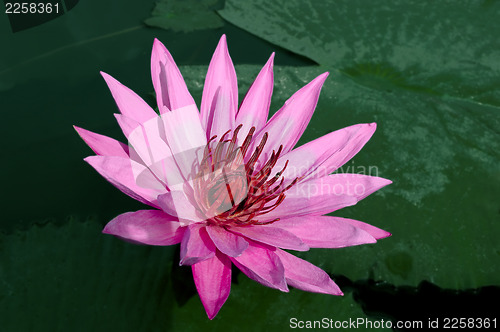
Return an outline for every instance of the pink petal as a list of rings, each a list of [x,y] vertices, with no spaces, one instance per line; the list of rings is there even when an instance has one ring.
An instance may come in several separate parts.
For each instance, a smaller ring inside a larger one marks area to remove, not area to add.
[[[157,113],[141,98],[131,90],[106,73],[101,72],[101,74],[105,80],[121,113],[126,116],[140,123],[150,120],[152,118],[157,116]]]
[[[192,265],[197,263],[214,257],[216,249],[213,243],[207,233],[206,228],[203,224],[192,224],[187,227],[181,243],[180,265]]]
[[[242,237],[227,231],[223,227],[217,226],[207,226],[206,228],[209,235],[212,240],[218,249],[223,253],[231,257],[236,257],[240,256],[249,245],[247,241]]]
[[[268,287],[275,288],[285,292],[288,291],[284,276],[284,268],[279,258],[275,253],[275,248],[265,247],[249,240],[249,247],[238,257],[230,258],[233,263],[246,275],[250,278]]]
[[[333,174],[317,179],[313,179],[303,182],[297,184],[285,192],[286,197],[282,203],[276,208],[263,216],[262,220],[270,220],[287,216],[291,217],[311,214],[314,215],[321,215],[329,213],[345,207],[353,205],[370,194],[393,182],[386,179],[358,174]]]
[[[305,144],[287,153],[280,158],[274,168],[277,172],[284,168],[286,162],[288,161],[288,165],[282,175],[285,180],[285,186],[298,177],[304,177],[307,179],[311,177],[321,177],[331,173],[355,155],[370,138],[374,132],[376,127],[375,123],[370,124],[358,124],[335,131]],[[339,165],[338,167],[332,167],[334,164]]]
[[[236,117],[235,125],[244,124],[240,131],[243,135],[243,140],[249,131],[251,127],[255,127],[257,133],[263,128],[266,123],[268,116],[273,89],[274,80],[273,75],[273,68],[274,52],[258,75],[254,82],[249,89],[241,105]]]
[[[217,252],[215,256],[209,259],[197,263],[192,266],[193,277],[199,296],[209,318],[209,319],[213,319],[217,314],[227,299],[230,293],[231,283],[231,262],[228,257],[218,252]]]
[[[140,211],[124,213],[111,220],[104,228],[103,233],[109,234],[137,242],[150,245],[160,245],[162,246],[173,245],[181,242],[185,229],[181,227],[177,219],[161,211],[155,210],[140,210]]]
[[[151,58],[151,71],[154,88],[156,92],[159,111],[162,110],[165,105],[168,109],[173,110],[191,105],[196,105],[175,62],[171,55],[165,47],[159,40],[155,38]]]
[[[273,226],[281,228],[294,234],[311,247],[320,248],[338,248],[376,242],[376,238],[372,236],[370,232],[365,231],[362,227],[358,227],[353,223],[348,222],[349,219],[327,216],[303,216],[299,217],[285,218],[275,222]],[[364,225],[370,226],[373,230],[373,233],[378,234],[383,231],[369,225],[359,222]]]
[[[168,183],[169,187],[175,187],[176,184],[182,184],[183,181],[188,179],[193,174],[193,170],[198,166],[202,158],[204,149],[207,142],[205,133],[202,127],[197,109],[193,106],[188,106],[184,108],[174,110],[162,114],[166,140],[180,172],[184,179],[172,179]]]
[[[286,282],[291,286],[305,291],[335,295],[344,295],[340,289],[329,276],[325,271],[306,261],[296,257],[284,251],[277,249],[276,254],[280,259],[285,269],[285,274]]]
[[[259,226],[233,227],[229,229],[232,233],[240,234],[253,240],[276,247],[293,250],[304,251],[310,250],[309,248],[299,237],[284,229],[276,227],[259,225]]]
[[[377,240],[391,236],[392,234],[388,232],[371,225],[357,220],[350,219],[338,217],[333,217],[335,218],[342,221],[349,223],[357,228],[362,230],[368,233]]]
[[[220,40],[210,63],[206,77],[205,82],[200,110],[201,110],[201,122],[207,133],[211,133],[211,130],[214,119],[214,113],[216,102],[216,93],[220,86],[225,93],[224,97],[230,98],[228,105],[229,109],[226,110],[228,117],[231,113],[234,117],[238,106],[238,91],[236,75],[233,64],[228,51],[225,34]],[[228,127],[226,130],[233,129]]]
[[[356,155],[368,141],[372,136],[376,129],[376,123],[369,124],[361,124],[356,126],[352,126],[344,129],[360,126],[359,130],[352,133],[345,145],[342,146],[325,160],[315,171],[311,173],[309,177],[321,177],[330,174],[339,168]]]
[[[181,177],[169,146],[167,145],[163,125],[163,120],[158,116],[143,123],[139,123],[127,117],[121,115],[117,117],[121,127],[126,131],[128,142],[133,148],[130,152],[130,156],[132,160],[139,161],[154,173],[161,182],[166,186],[173,178],[176,182]]]
[[[205,221],[206,217],[202,215],[197,212],[197,207],[195,207],[184,191],[180,190],[173,190],[166,193],[158,196],[158,204],[164,212],[179,218],[179,221],[182,226],[186,226],[193,223]]]
[[[140,123],[122,114],[117,114],[115,113],[114,115],[125,137],[128,138],[133,131],[140,126]]]
[[[109,137],[98,134],[84,129],[76,126],[74,126],[75,130],[77,131],[80,136],[87,144],[97,155],[114,156],[125,158],[128,158],[128,146]]]
[[[154,181],[154,176],[143,166],[128,159],[112,156],[91,156],[84,159],[88,163],[107,180],[120,190],[131,197],[145,204],[147,204],[157,208],[159,207],[156,199],[158,195],[162,193],[160,189],[155,189],[139,186],[135,177],[133,168],[138,169],[143,168],[143,173],[146,177],[149,175],[148,181],[143,181],[146,183]],[[158,188],[161,188],[161,184],[157,182],[153,184]]]
[[[215,135],[220,138],[226,132],[234,127],[235,114],[236,110],[231,104],[233,99],[232,95],[232,91],[228,90],[228,85],[219,87],[214,96],[215,104],[213,111],[212,122],[209,135],[206,137],[211,137]]]
[[[259,163],[268,160],[273,150],[278,150],[279,146],[283,144],[283,153],[290,151],[295,145],[308,125],[316,106],[321,88],[329,73],[324,73],[316,78],[298,91],[289,99],[285,103],[283,107],[272,117],[264,128],[257,134],[248,151],[253,151],[260,142],[264,134],[268,132],[268,140],[259,158]]]

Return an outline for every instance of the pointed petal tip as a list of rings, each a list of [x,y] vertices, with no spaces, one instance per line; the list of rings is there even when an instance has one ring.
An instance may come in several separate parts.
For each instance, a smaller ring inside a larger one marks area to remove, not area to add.
[[[153,42],[153,50],[157,50],[159,48],[163,50],[166,50],[166,47],[164,45],[159,39],[155,38]]]
[[[376,239],[379,240],[384,238],[387,238],[392,236],[392,233],[385,231],[381,230],[385,233]]]
[[[269,58],[265,65],[265,68],[266,66],[271,73],[273,70],[274,64],[275,52],[273,52]]]
[[[104,234],[112,234],[109,230],[108,223],[102,230],[101,232]]]
[[[321,89],[326,79],[329,75],[329,72],[326,72],[319,75],[306,85],[307,86],[314,89]]]
[[[318,79],[316,80],[320,81],[324,82],[329,75],[331,73],[327,72],[325,72],[321,74],[314,80]]]
[[[228,50],[227,43],[227,39],[225,34],[223,34],[220,39],[217,46],[216,51],[220,48],[221,49],[226,51]]]

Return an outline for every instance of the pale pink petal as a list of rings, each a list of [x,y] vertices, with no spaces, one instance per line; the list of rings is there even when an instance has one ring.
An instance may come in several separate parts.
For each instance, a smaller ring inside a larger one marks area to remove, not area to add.
[[[173,58],[166,48],[159,40],[155,38],[151,58],[151,69],[153,85],[156,92],[159,111],[162,110],[165,105],[168,109],[172,110],[195,104],[194,100],[188,90],[184,80]]]
[[[296,92],[291,98],[287,100],[282,108],[273,116],[262,130],[257,134],[250,147],[249,151],[253,151],[260,142],[266,132],[268,136],[267,142],[259,158],[260,163],[267,161],[274,150],[278,150],[279,146],[283,146],[282,153],[286,153],[293,148],[306,128],[312,116],[318,100],[321,88],[329,73],[325,73],[320,75],[308,84]]]
[[[209,235],[212,240],[216,246],[222,253],[227,255],[231,257],[237,257],[241,255],[248,246],[248,242],[242,237],[227,231],[223,227],[217,226],[207,226],[206,228]]]
[[[193,205],[193,204],[184,191],[180,190],[173,190],[166,193],[158,196],[158,204],[161,208],[165,212],[174,216],[178,217],[180,222],[182,226],[186,226],[193,223],[205,221],[207,216],[202,215],[197,212],[197,207]]]
[[[227,299],[230,293],[231,283],[231,262],[228,257],[218,252],[217,252],[215,256],[209,259],[197,263],[192,266],[193,277],[199,296],[209,318],[209,319],[213,319],[217,314]]]
[[[223,134],[234,127],[235,113],[236,109],[232,107],[231,103],[233,99],[232,95],[232,91],[228,90],[228,86],[223,84],[216,92],[214,97],[215,103],[210,131],[207,137],[211,137],[215,135],[220,138],[221,138]]]
[[[101,73],[106,82],[121,113],[126,116],[140,123],[147,121],[158,115],[146,102],[131,90],[106,73],[102,72]]]
[[[344,295],[340,289],[325,271],[306,261],[296,257],[284,251],[277,249],[276,254],[280,259],[285,269],[285,276],[287,284],[291,286],[305,291],[335,295]]]
[[[376,127],[375,123],[369,124],[358,124],[335,131],[305,144],[281,156],[274,168],[276,172],[281,171],[288,160],[288,164],[281,176],[285,179],[284,184],[285,186],[298,177],[320,177],[331,173],[341,166],[356,154],[370,138],[374,132]],[[338,167],[331,167],[336,163]]]
[[[274,52],[271,56],[256,78],[242,102],[236,117],[235,125],[237,126],[241,124],[243,125],[240,131],[243,135],[243,139],[247,134],[251,127],[255,127],[257,133],[263,128],[266,123],[268,116],[273,89],[274,80],[273,75],[273,68]]]
[[[122,114],[119,114],[115,113],[114,115],[125,137],[127,138],[129,137],[131,132],[133,132],[136,128],[140,127],[140,123]]]
[[[392,234],[384,230],[378,228],[369,224],[356,220],[338,217],[333,217],[341,221],[343,221],[349,223],[357,228],[362,230],[368,233],[376,239],[378,240],[384,238],[391,236]]]
[[[275,253],[275,248],[260,245],[252,241],[249,241],[249,247],[238,257],[230,257],[231,261],[246,275],[250,278],[268,287],[275,288],[285,292],[288,291],[284,275],[284,268],[279,258]]]
[[[168,183],[169,188],[175,188],[176,185],[180,185],[194,174],[196,174],[196,169],[202,159],[204,150],[207,142],[205,133],[202,127],[197,109],[192,105],[184,108],[173,110],[170,112],[163,113],[161,117],[163,121],[166,139],[176,163],[183,178],[175,179],[171,179]]]
[[[303,216],[299,217],[285,218],[273,223],[273,226],[281,228],[294,234],[311,247],[318,248],[338,248],[376,242],[376,238],[362,228],[364,226],[358,227],[353,223],[348,222],[349,219],[327,216]],[[379,232],[385,232],[372,226],[374,234],[380,235]]]
[[[157,182],[153,184],[154,176],[147,169],[131,160],[119,157],[111,156],[91,156],[84,159],[87,162],[107,180],[120,190],[131,197],[143,203],[159,208],[157,200],[157,196],[165,192],[165,189],[161,190],[161,183]],[[143,168],[144,177],[148,177],[147,182],[145,179],[144,183],[151,183],[150,187],[139,186],[135,177],[133,167],[137,169]]]
[[[386,179],[358,174],[345,174],[334,174],[320,178],[298,183],[285,192],[286,196],[284,200],[278,207],[262,216],[262,220],[270,220],[287,216],[291,217],[311,214],[314,215],[323,215],[354,204],[376,191],[393,182]]]
[[[217,100],[216,97],[216,93],[221,86],[224,92],[225,90],[230,98],[228,105],[227,114],[235,115],[238,105],[238,91],[236,75],[233,64],[228,51],[225,34],[223,35],[220,40],[218,45],[215,51],[209,66],[205,81],[200,110],[201,114],[201,122],[207,133],[211,133],[211,129],[214,118],[214,112]],[[228,130],[233,128],[227,128]]]
[[[128,156],[128,146],[109,137],[98,134],[84,129],[76,126],[73,126],[80,136],[87,144],[97,155],[114,156],[125,158],[129,157]]]
[[[158,210],[140,210],[140,211],[124,213],[116,217],[105,226],[103,233],[114,235],[126,239],[136,242],[151,245],[158,245],[162,246],[173,245],[181,242],[185,229],[181,227],[176,218]]]
[[[231,232],[242,235],[258,242],[285,249],[301,251],[305,251],[309,250],[309,246],[302,241],[299,237],[284,229],[267,225],[259,225],[257,226],[235,227],[228,228]]]
[[[181,242],[180,255],[180,265],[192,265],[197,263],[214,257],[216,249],[213,243],[207,233],[206,228],[203,224],[192,224],[187,227]]]

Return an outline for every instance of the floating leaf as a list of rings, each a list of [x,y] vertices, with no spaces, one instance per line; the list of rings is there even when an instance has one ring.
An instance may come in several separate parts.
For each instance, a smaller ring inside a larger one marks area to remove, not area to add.
[[[28,230],[7,235],[0,234],[0,310],[3,331],[125,331],[138,331],[197,330],[210,331],[233,330],[236,325],[239,331],[251,331],[268,329],[283,330],[294,324],[305,324],[298,321],[331,319],[337,321],[361,320],[363,324],[380,324],[379,319],[368,319],[350,293],[342,297],[308,293],[293,289],[287,294],[263,286],[240,274],[235,279],[228,302],[213,321],[208,320],[198,296],[185,296],[181,301],[177,295],[180,287],[185,294],[195,294],[190,267],[174,267],[179,262],[174,247],[158,247],[133,245],[100,233],[101,227],[97,220],[88,219],[83,222],[70,217],[65,224],[60,226],[49,224],[42,226],[35,225]]]
[[[176,31],[189,32],[197,30],[221,28],[225,22],[219,17],[215,11],[224,7],[224,0],[159,0],[152,12],[152,17],[145,20],[145,24],[155,27]]]

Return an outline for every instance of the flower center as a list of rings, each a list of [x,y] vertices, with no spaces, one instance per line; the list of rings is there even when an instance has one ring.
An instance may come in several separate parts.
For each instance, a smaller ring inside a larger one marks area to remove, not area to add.
[[[273,151],[270,157],[259,171],[254,170],[256,163],[262,152],[268,138],[268,133],[264,134],[259,144],[246,163],[244,161],[256,127],[251,128],[242,145],[237,147],[237,135],[243,125],[239,125],[234,131],[231,139],[227,138],[230,130],[221,136],[218,142],[214,141],[217,136],[212,136],[205,147],[203,159],[200,164],[200,170],[193,180],[193,196],[200,213],[207,217],[207,223],[222,226],[241,226],[270,224],[280,219],[278,218],[263,222],[259,221],[258,217],[271,211],[281,204],[285,197],[285,192],[298,182],[298,178],[294,179],[288,186],[283,185],[284,179],[281,175],[288,165],[288,160],[282,169],[272,177],[270,173],[277,162],[282,151],[281,145],[277,152]]]

